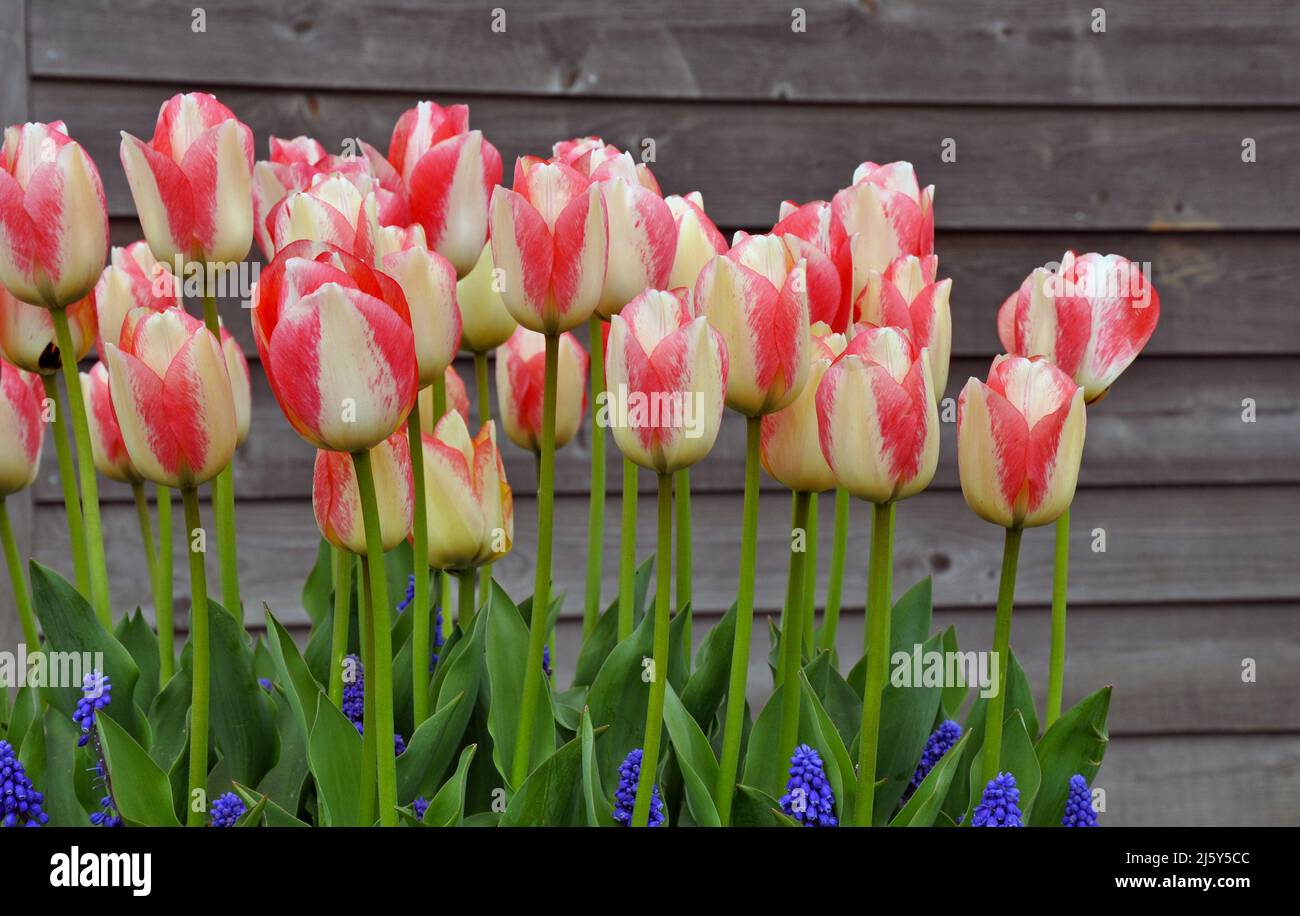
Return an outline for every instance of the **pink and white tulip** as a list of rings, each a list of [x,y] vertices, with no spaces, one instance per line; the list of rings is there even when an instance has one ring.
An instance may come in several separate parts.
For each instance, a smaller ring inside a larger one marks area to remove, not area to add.
[[[469,419],[470,404],[465,383],[453,365],[447,367],[444,373],[445,385],[445,412],[458,412],[468,425]],[[421,388],[418,400],[421,430],[431,430],[435,427],[433,386]]]
[[[267,219],[267,229],[273,251],[277,252],[294,241],[307,240],[327,243],[343,249],[368,263],[374,263],[376,242],[380,230],[377,213],[377,202],[373,193],[364,193],[351,181],[339,174],[318,175],[307,189],[291,192],[273,207]]]
[[[517,447],[536,453],[541,451],[545,365],[545,336],[521,326],[497,351],[496,368],[496,385],[500,416],[507,436]],[[556,399],[555,444],[557,449],[569,443],[579,430],[586,410],[588,353],[571,333],[563,333],[559,339]]]
[[[622,153],[616,158],[602,164],[593,172],[593,179],[599,188],[604,201],[608,230],[607,266],[605,280],[597,310],[604,319],[616,314],[629,302],[646,289],[660,289],[667,285],[674,262],[677,237],[677,225],[672,212],[658,191],[642,184],[630,154]]]
[[[766,472],[783,485],[796,492],[819,493],[837,486],[835,476],[827,462],[820,445],[820,428],[816,399],[821,380],[848,343],[845,335],[832,332],[827,324],[819,322],[811,327],[810,368],[806,385],[796,400],[784,409],[764,416],[761,421],[760,458]]]
[[[506,307],[499,290],[493,260],[491,244],[487,244],[471,272],[458,281],[456,295],[460,311],[462,332],[461,347],[473,353],[486,353],[503,344],[514,332],[518,324]]]
[[[123,321],[131,309],[141,307],[160,311],[180,305],[178,282],[166,266],[156,260],[145,241],[141,240],[124,247],[112,247],[110,259],[94,289],[93,298],[98,330],[96,347],[102,359],[105,343],[118,344]]]
[[[314,468],[312,492],[313,511],[321,534],[331,545],[358,555],[366,555],[366,542],[362,504],[353,460],[350,455],[335,451],[318,450]],[[369,451],[376,498],[381,542],[384,550],[390,550],[407,538],[411,529],[414,504],[412,465],[405,429],[401,428]]]
[[[411,315],[420,387],[431,385],[451,364],[461,343],[461,316],[457,301],[457,285],[455,269],[446,258],[423,247],[412,247],[385,256],[381,268],[402,287]]]
[[[89,373],[81,373],[81,390],[86,409],[93,460],[97,472],[115,481],[134,484],[144,479],[135,468],[126,447],[111,400],[109,374],[107,363],[99,362],[94,365]]]
[[[49,309],[20,301],[0,285],[0,353],[6,360],[27,371],[51,376],[59,371],[61,363],[53,316]],[[67,307],[69,329],[74,349],[73,361],[80,361],[89,351],[96,334],[95,306],[90,296]]]
[[[902,328],[908,332],[914,344],[929,351],[936,396],[942,398],[946,387],[951,351],[950,279],[936,280],[938,260],[934,255],[920,257],[905,255],[892,262],[884,272],[870,271],[867,284],[853,307],[859,320],[875,326],[892,326]]]
[[[870,271],[882,272],[897,258],[904,255],[926,256],[933,253],[934,219],[934,186],[920,187],[911,163],[901,161],[882,165],[865,161],[855,171],[852,185],[838,192],[833,199],[833,209],[849,240],[852,269],[852,298],[855,302],[866,284]]]
[[[828,296],[833,285],[823,279],[823,291],[813,296],[810,304],[813,322],[825,321],[833,332],[842,333],[847,330],[851,321],[850,312],[852,301],[852,256],[848,237],[830,202],[819,200],[800,205],[788,200],[782,202],[778,220],[770,234],[784,239],[795,257],[806,256],[809,246],[829,258],[833,265],[838,282],[838,301]]]
[[[696,280],[706,264],[714,257],[727,252],[728,246],[725,238],[705,212],[702,195],[698,192],[692,192],[682,196],[673,195],[664,199],[675,220],[676,244],[672,268],[669,274],[667,288],[672,289],[683,287],[693,290]]]
[[[0,499],[30,486],[37,476],[44,436],[43,407],[45,397],[40,377],[0,359]]]
[[[236,447],[242,446],[247,439],[251,425],[251,379],[249,366],[241,345],[223,326],[220,330],[222,354],[226,364],[231,386],[236,419]]]
[[[513,495],[506,478],[495,436],[495,425],[489,421],[472,440],[460,414],[452,410],[441,419],[432,434],[423,434],[423,456],[426,481],[426,503],[429,537],[428,563],[433,569],[462,570],[493,562],[508,553],[512,546],[514,534]]]

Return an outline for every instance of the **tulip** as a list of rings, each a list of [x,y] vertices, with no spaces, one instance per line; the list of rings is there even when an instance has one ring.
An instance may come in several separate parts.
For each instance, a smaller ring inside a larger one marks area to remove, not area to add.
[[[23,570],[5,503],[6,497],[31,485],[38,474],[43,438],[42,406],[44,398],[39,377],[0,359],[0,537],[26,644],[33,649],[39,647],[39,636]]]
[[[941,399],[946,387],[951,349],[951,321],[949,305],[951,279],[936,280],[937,258],[932,255],[922,258],[906,255],[895,260],[883,273],[872,271],[854,307],[858,319],[871,325],[899,327],[907,332],[915,346],[929,351],[936,397]]]
[[[98,330],[96,349],[103,359],[105,343],[119,344],[121,328],[127,313],[133,308],[142,307],[160,311],[180,305],[176,279],[163,264],[155,259],[146,242],[141,240],[124,247],[115,247],[111,249],[110,259],[94,289],[93,298]]]
[[[545,364],[545,336],[520,326],[497,353],[496,382],[499,410],[507,437],[519,448],[541,454]],[[557,404],[554,436],[556,449],[562,447],[573,439],[581,425],[586,405],[587,352],[571,333],[560,334],[557,385]]]
[[[702,195],[698,192],[692,192],[683,196],[672,195],[664,200],[674,218],[676,230],[676,243],[673,262],[668,281],[669,288],[685,287],[692,290],[700,272],[712,258],[727,251],[728,246],[724,237],[705,212]]]
[[[405,226],[380,226],[375,243],[375,263],[381,266],[388,255],[404,251],[411,248],[428,248],[423,228],[418,223]]]
[[[13,296],[5,287],[0,287],[0,353],[5,359],[26,371],[52,378],[59,372],[62,363],[53,310],[28,304]],[[72,349],[72,365],[86,356],[94,342],[96,330],[95,303],[91,296],[70,305],[66,310]]]
[[[608,258],[605,280],[598,308],[599,315],[606,319],[617,313],[643,290],[661,288],[667,284],[674,263],[677,233],[675,217],[662,197],[650,189],[621,177],[610,177],[598,182],[607,215],[608,233]],[[627,163],[631,164],[631,155],[623,153]]]
[[[221,347],[231,385],[236,421],[236,448],[242,446],[247,439],[251,424],[251,380],[248,362],[238,341],[223,327],[221,331]]]
[[[468,425],[470,406],[466,385],[454,367],[449,365],[444,374],[446,395],[446,408],[443,413],[454,411],[460,414]],[[421,388],[418,401],[421,429],[433,429],[441,415],[434,417],[433,388]]]
[[[488,237],[488,203],[502,176],[502,162],[499,152],[476,130],[468,130],[468,107],[462,105],[443,108],[427,100],[404,112],[395,126],[390,143],[388,159],[407,185],[412,219],[423,226],[431,248],[450,261],[460,278],[472,270]]]
[[[484,355],[504,343],[519,325],[507,309],[496,284],[496,278],[491,245],[486,244],[471,272],[458,281],[456,296],[460,307],[462,326],[461,347],[476,355]]]
[[[312,492],[314,513],[320,533],[330,544],[353,554],[364,555],[366,550],[360,493],[355,470],[349,456],[336,451],[318,450],[315,463]],[[411,530],[414,501],[411,461],[404,430],[399,430],[370,450],[380,522],[381,540],[384,550],[391,550],[406,539]]]
[[[81,373],[82,391],[85,401],[89,422],[94,463],[97,471],[110,479],[135,486],[140,484],[144,479],[136,470],[127,451],[110,398],[108,366],[100,361],[94,365],[89,373]]]
[[[856,302],[872,271],[882,272],[897,258],[904,255],[926,256],[933,252],[934,221],[933,202],[935,189],[932,185],[921,190],[911,163],[901,161],[882,165],[866,161],[855,170],[852,186],[837,192],[832,202],[834,212],[849,239],[852,280],[851,297]]]
[[[376,239],[379,233],[376,198],[373,193],[362,193],[353,182],[339,174],[316,176],[308,189],[290,192],[272,208],[267,219],[267,229],[273,250],[277,252],[294,241],[305,240],[329,243],[350,253],[366,263],[374,263]]]

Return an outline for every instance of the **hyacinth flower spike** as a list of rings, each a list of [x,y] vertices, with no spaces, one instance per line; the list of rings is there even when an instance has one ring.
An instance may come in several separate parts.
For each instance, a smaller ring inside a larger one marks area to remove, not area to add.
[[[615,794],[615,804],[612,818],[621,826],[636,826],[634,815],[635,806],[640,794],[643,754],[642,749],[637,748],[630,751],[619,768],[619,784]],[[663,803],[660,797],[657,784],[653,784],[649,797],[645,822],[639,826],[658,827],[663,826],[665,820]],[[653,773],[650,778],[653,782]]]
[[[40,827],[48,823],[48,814],[43,810],[44,794],[36,790],[11,744],[5,740],[0,740],[0,828],[17,827]]]
[[[974,810],[971,823],[972,827],[1023,827],[1022,814],[1018,806],[1020,795],[1015,778],[1011,772],[998,772],[987,784],[983,792],[979,803]]]
[[[834,810],[836,802],[832,788],[826,776],[822,759],[818,751],[806,744],[799,744],[790,759],[789,777],[785,793],[780,800],[781,810],[803,827],[837,827],[839,822]]]
[[[1080,774],[1074,774],[1069,781],[1069,788],[1062,823],[1064,827],[1099,827],[1096,811],[1093,806],[1091,792],[1085,778]]]
[[[209,826],[222,828],[236,826],[239,819],[247,813],[247,807],[244,801],[234,792],[226,792],[215,799],[212,803],[210,811],[211,816]]]

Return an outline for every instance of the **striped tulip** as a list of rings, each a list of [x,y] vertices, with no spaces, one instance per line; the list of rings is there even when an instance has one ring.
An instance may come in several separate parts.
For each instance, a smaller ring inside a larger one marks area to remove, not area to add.
[[[106,344],[111,400],[131,462],[142,478],[168,487],[194,487],[214,477],[229,464],[237,442],[237,419],[231,383],[220,345],[201,322],[178,308],[157,312],[146,309],[133,309],[124,322],[119,345]]]
[[[825,323],[818,322],[811,327],[811,362],[807,383],[797,399],[783,410],[763,416],[761,425],[760,454],[762,465],[769,475],[786,487],[797,492],[818,493],[836,487],[836,479],[821,450],[816,398],[819,385],[826,372],[848,344],[845,335],[832,332]]]
[[[692,290],[700,273],[706,264],[715,256],[726,252],[728,248],[725,238],[705,212],[702,195],[698,192],[692,192],[682,196],[675,195],[665,198],[665,202],[674,218],[676,231],[676,244],[674,258],[667,285],[671,289],[682,287]]]
[[[220,330],[222,354],[226,364],[231,386],[236,419],[237,447],[242,446],[248,437],[251,424],[251,380],[249,366],[241,345],[223,326]]]
[[[0,498],[27,488],[34,482],[38,472],[44,435],[43,408],[45,397],[42,384],[38,376],[0,359]]]
[[[81,146],[70,138],[62,121],[27,124],[6,127],[0,155],[0,282],[22,302],[49,307],[68,307],[90,294],[104,266],[109,244],[107,211],[103,187],[96,166]]]
[[[405,226],[380,226],[374,248],[376,265],[382,265],[386,256],[415,247],[428,249],[427,243],[423,228],[418,223]]]
[[[98,330],[96,348],[102,359],[105,343],[118,344],[123,321],[130,310],[139,307],[160,311],[180,305],[178,283],[167,267],[155,259],[146,242],[141,240],[124,247],[112,247],[110,259],[94,289],[93,298]]]
[[[398,282],[342,250],[326,244],[302,241],[289,244],[260,274],[252,318],[254,338],[269,385],[288,421],[308,443],[327,450],[353,452],[373,448],[399,428],[417,401],[418,373],[410,312]]]
[[[712,328],[704,316],[693,314],[687,289],[670,291],[646,290],[612,319],[606,354],[608,394],[612,410],[627,407],[627,419],[610,417],[616,443],[626,458],[660,474],[669,474],[698,462],[711,451],[719,431],[728,379],[728,352],[722,335]]]
[[[388,159],[406,183],[412,220],[423,225],[430,247],[449,260],[461,278],[473,268],[488,237],[488,205],[494,188],[502,178],[502,162],[499,152],[476,130],[468,130],[469,109],[464,104],[445,108],[425,100],[401,115],[391,136]]]
[[[312,491],[313,510],[320,533],[331,545],[358,555],[366,555],[366,542],[361,499],[353,460],[349,455],[336,451],[318,450],[314,468]],[[369,451],[374,481],[381,539],[384,550],[390,550],[406,539],[411,530],[414,502],[411,458],[405,430],[401,428]]]
[[[602,317],[610,318],[644,290],[661,288],[667,285],[674,262],[677,237],[676,222],[672,212],[659,193],[640,183],[637,169],[630,155],[624,152],[618,157],[603,164],[592,175],[603,197],[607,217],[608,235],[606,276],[597,310]]]
[[[521,326],[497,352],[496,369],[496,385],[499,411],[507,437],[519,448],[537,453],[541,451],[545,361],[545,337]],[[561,448],[573,439],[581,425],[586,407],[588,354],[573,334],[563,333],[559,340],[555,434],[555,447]]]
[[[250,250],[253,234],[252,176],[254,149],[252,131],[213,96],[203,92],[173,96],[161,107],[152,139],[148,143],[124,132],[119,152],[146,239],[156,258],[171,265],[178,259],[211,263],[235,263],[243,260]]]
[[[446,402],[446,412],[458,412],[468,425],[469,419],[470,404],[465,384],[454,366],[448,366],[444,373]],[[436,424],[434,416],[434,395],[433,386],[420,389],[418,401],[418,409],[420,413],[420,429],[425,430],[432,430]]]
[[[961,486],[968,505],[981,518],[1007,528],[1035,527],[1053,522],[1070,506],[1075,492],[1086,427],[1084,392],[1067,374],[1046,359],[1001,355],[993,361],[987,384],[971,377],[958,399],[958,463]]]
[[[1083,388],[1086,403],[1094,403],[1105,396],[1110,387],[1135,358],[1153,334],[1159,318],[1160,305],[1158,294],[1138,265],[1118,255],[1091,252],[1080,255],[1067,250],[1056,273],[1044,267],[1034,271],[1000,309],[998,325],[1003,344],[1010,353],[1049,358]]]
[[[806,256],[810,246],[831,260],[838,280],[838,301],[829,296],[832,285],[825,279],[822,294],[814,295],[810,303],[813,321],[825,321],[833,331],[843,333],[849,327],[852,286],[852,258],[848,237],[831,203],[819,200],[800,205],[788,200],[782,202],[778,220],[770,234],[783,238],[796,257]]]
[[[294,241],[305,240],[329,243],[350,253],[366,263],[375,262],[375,249],[379,228],[376,199],[373,193],[364,193],[351,181],[339,174],[316,176],[308,189],[291,192],[273,207],[267,219],[267,230],[275,253]]]
[[[0,353],[6,360],[27,371],[50,376],[58,372],[61,364],[53,316],[48,309],[20,301],[0,285]],[[96,329],[95,308],[91,296],[70,305],[66,311],[74,351],[74,363],[85,357],[94,341]]]
[[[950,279],[936,280],[938,260],[933,254],[921,257],[906,255],[894,260],[884,272],[871,271],[854,309],[859,320],[877,326],[892,326],[906,329],[917,347],[928,349],[937,397],[942,398],[947,382],[951,350]]]
[[[852,270],[852,298],[855,302],[867,282],[870,271],[882,272],[897,258],[904,255],[924,256],[933,253],[934,219],[934,186],[921,189],[911,163],[900,161],[883,165],[865,161],[855,171],[852,185],[838,192],[833,199],[833,210],[849,239]]]
[[[493,562],[508,553],[513,544],[514,524],[512,491],[508,484],[495,438],[495,424],[488,422],[472,440],[459,412],[449,411],[439,422],[433,432],[422,436],[424,469],[429,486],[425,489],[429,535],[429,566],[440,569],[467,569]]]
[[[458,281],[456,295],[460,310],[462,326],[461,348],[474,353],[485,353],[503,344],[514,332],[518,324],[507,309],[498,288],[497,277],[493,263],[491,244],[486,244],[472,272]]]
[[[500,187],[493,192],[491,206],[491,242],[494,265],[501,271],[501,297],[511,315],[525,328],[552,335],[577,327],[589,318],[600,300],[606,274],[608,233],[605,206],[599,187],[571,166],[525,157],[517,161],[513,190]]]
[[[849,344],[830,367],[817,388],[816,400],[822,452],[839,485],[857,497],[880,505],[918,494],[930,484],[936,470],[939,444],[939,420],[927,350],[916,348],[905,332],[897,328],[860,326]]]
[[[726,405],[751,418],[774,412],[791,404],[804,387],[809,367],[809,281],[807,260],[794,260],[782,239],[771,236],[746,236],[742,232],[739,244],[711,260],[701,271],[694,290],[694,305],[722,336],[728,352],[729,366]]]
[[[562,163],[573,168],[597,182],[613,178],[620,178],[633,185],[639,185],[662,197],[662,190],[647,164],[636,162],[630,155],[594,136],[590,136],[554,143],[552,161]]]
[[[81,388],[87,414],[94,465],[99,473],[115,481],[126,483],[140,483],[144,479],[135,468],[126,447],[111,400],[108,366],[103,362],[97,362],[88,373],[81,373]]]
[[[380,267],[401,286],[410,311],[420,387],[431,385],[452,363],[461,341],[461,316],[457,301],[457,284],[455,270],[448,260],[435,252],[417,246],[387,255]]]

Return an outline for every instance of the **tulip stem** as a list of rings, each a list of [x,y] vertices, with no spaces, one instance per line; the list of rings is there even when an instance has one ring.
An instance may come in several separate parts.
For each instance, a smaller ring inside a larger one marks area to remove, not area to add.
[[[329,683],[329,696],[332,702],[341,709],[343,700],[343,668],[350,632],[350,624],[353,554],[339,547],[331,547],[333,587],[333,611]]]
[[[721,824],[729,825],[737,775],[746,701],[746,688],[752,630],[757,538],[759,467],[760,417],[748,417],[747,422],[747,435],[740,571],[737,598],[737,613],[727,696],[723,746],[715,795]]]
[[[676,589],[675,602],[677,615],[683,613],[692,600],[693,588],[692,582],[693,570],[693,560],[690,476],[689,468],[684,468],[674,473],[675,511],[675,524],[677,532],[676,551]],[[683,633],[684,651],[688,675],[691,667],[692,646],[691,631],[688,625]]]
[[[456,572],[459,584],[456,624],[462,627],[463,631],[467,632],[475,612],[474,592],[475,588],[475,571],[472,567]]]
[[[802,642],[803,654],[810,659],[814,651],[813,643],[818,561],[818,522],[819,498],[817,494],[810,494],[810,501],[805,528],[806,534],[806,556],[804,561],[803,582]]]
[[[155,488],[158,527],[157,575],[154,598],[159,647],[159,671],[160,685],[166,685],[174,673],[173,562],[172,506],[171,489],[157,484]]]
[[[534,591],[529,622],[529,637],[518,725],[511,769],[511,789],[518,790],[530,772],[531,754],[534,726],[542,687],[546,683],[543,668],[543,656],[549,607],[549,596],[552,556],[556,411],[559,337],[548,333],[545,338],[545,363],[541,449],[539,467],[538,512],[538,536]]]
[[[209,631],[205,561],[202,539],[195,536],[202,529],[197,489],[192,486],[181,489],[186,525],[186,540],[189,559],[191,601],[189,619],[191,650],[192,701],[190,715],[190,752],[188,769],[187,827],[204,827],[207,804],[196,806],[196,799],[205,798],[209,746],[208,741],[210,662]]]
[[[21,623],[25,641],[30,651],[36,651],[40,646],[39,635],[23,569],[21,563],[4,496],[0,496],[0,539],[3,543],[3,550],[7,567],[10,575],[15,603]]]
[[[375,734],[375,694],[368,675],[374,669],[374,603],[371,590],[372,572],[368,557],[363,557],[360,565],[362,574],[359,593],[361,604],[361,612],[359,616],[359,643],[363,676],[362,766],[360,777],[358,812],[360,825],[369,827],[374,825],[377,787],[377,762]]]
[[[624,457],[622,484],[622,514],[620,556],[618,620],[617,634],[620,642],[630,636],[635,626],[634,612],[635,592],[638,479],[638,465]]]
[[[807,532],[812,494],[805,492],[795,492],[794,498],[792,529],[796,532],[802,529],[805,533],[805,542],[800,546],[792,536],[786,599],[787,619],[781,634],[781,653],[779,680],[781,691],[780,723],[776,750],[779,761],[788,761],[797,743],[800,708],[801,688],[798,674],[801,669],[801,641],[803,628],[802,619],[807,611],[804,604],[804,581],[807,563]]]
[[[601,345],[602,333],[601,318],[594,314],[588,321],[590,358],[589,364],[591,427],[591,458],[585,598],[582,635],[585,642],[594,630],[600,616],[601,584],[606,486],[605,430],[598,422],[598,395],[604,392],[604,353]]]
[[[63,491],[75,578],[78,591],[89,597],[89,568],[81,504],[78,493],[69,435],[68,423],[65,417],[63,400],[54,375],[41,375],[47,399],[52,408],[53,437],[55,444],[60,481]]]
[[[367,731],[373,731],[377,760],[379,819],[382,826],[396,826],[398,821],[394,737],[393,683],[390,614],[378,507],[369,450],[352,452],[363,516],[367,549],[367,562],[370,568],[371,615],[373,620],[371,639],[373,665],[366,670],[366,692],[374,695],[375,720],[373,730],[370,722],[365,723]]]
[[[473,357],[474,363],[475,381],[480,427],[491,421],[489,376],[487,354],[483,352],[475,352]],[[480,579],[481,585],[480,604],[486,603],[490,594],[492,570],[492,563],[485,563],[480,569]]]
[[[1062,708],[1066,641],[1066,621],[1070,533],[1070,511],[1068,506],[1056,521],[1051,622],[1051,639],[1045,727],[1049,727],[1060,716]]]
[[[642,747],[643,753],[631,823],[633,827],[647,826],[649,817],[661,739],[669,660],[671,565],[673,508],[672,475],[661,473],[658,477],[658,489],[656,595],[653,637],[653,661],[645,731]]]
[[[450,612],[451,598],[450,578],[445,571],[438,574],[438,604],[442,617],[441,632],[444,639],[451,637],[452,621]],[[447,403],[445,374],[437,374],[432,383],[432,421],[434,429],[447,411]],[[422,447],[421,449],[421,465],[422,463]],[[431,613],[426,607],[426,613]]]
[[[1022,532],[1021,528],[1007,528],[1006,533],[1000,579],[993,648],[996,658],[999,682],[997,691],[989,700],[986,719],[983,749],[983,773],[980,786],[972,786],[972,792],[979,791],[1000,772],[1000,758],[1005,708],[1011,625],[1018,557]]]
[[[84,521],[84,532],[88,562],[91,602],[101,623],[111,629],[112,621],[96,474],[93,462],[88,421],[77,365],[72,357],[75,352],[65,307],[50,308],[54,322],[64,378],[71,410],[79,470],[79,479]]]
[[[213,480],[211,493],[218,545],[222,594],[222,603],[245,628],[245,624],[239,584],[235,520],[235,504],[232,461]],[[219,350],[222,344],[220,323],[216,296],[205,289],[202,298],[203,319],[206,327],[216,340]]]
[[[866,615],[867,667],[864,688],[862,720],[859,742],[859,767],[856,812],[856,826],[872,826],[882,698],[886,675],[890,641],[889,568],[892,562],[891,523],[891,504],[874,504],[873,511]]]
[[[821,649],[834,652],[836,641],[840,612],[845,563],[850,504],[849,492],[843,488],[837,488],[835,492],[835,517],[830,572],[821,639]]]
[[[147,565],[151,582],[156,592],[157,562],[156,553],[148,504],[143,482],[132,482],[131,487]]]
[[[411,643],[412,647],[411,660],[412,692],[414,726],[418,727],[428,716],[428,701],[431,609],[428,557],[428,533],[425,471],[424,467],[420,412],[417,406],[408,416],[407,431],[413,483],[413,523],[412,527],[414,588],[410,611],[413,615]],[[444,603],[444,621],[446,618],[446,607]]]

